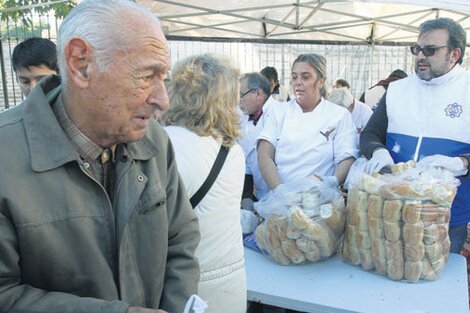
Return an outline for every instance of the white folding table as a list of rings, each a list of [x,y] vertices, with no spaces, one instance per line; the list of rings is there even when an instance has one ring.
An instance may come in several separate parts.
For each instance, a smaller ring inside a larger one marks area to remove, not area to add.
[[[248,300],[299,311],[320,313],[341,312],[384,313],[469,313],[469,306],[466,259],[462,255],[450,254],[446,267],[439,275],[438,279],[432,282],[422,281],[417,283],[395,282],[384,276],[364,271],[359,267],[344,263],[339,256],[314,264],[282,266],[273,262],[261,254],[245,247],[245,257],[248,292]]]

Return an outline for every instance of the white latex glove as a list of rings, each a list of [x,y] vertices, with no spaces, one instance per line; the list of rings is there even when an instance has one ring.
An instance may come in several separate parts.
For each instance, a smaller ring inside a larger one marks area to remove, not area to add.
[[[433,156],[428,156],[419,161],[419,165],[425,168],[434,167],[440,167],[445,169],[451,172],[455,176],[459,176],[466,175],[468,171],[464,166],[464,164],[460,157],[450,157],[442,155],[431,155]]]
[[[258,225],[258,219],[256,215],[252,212],[247,210],[242,209],[240,213],[241,220],[242,232],[244,234],[248,234],[254,232],[256,228]]]
[[[370,175],[371,175],[378,172],[383,168],[387,166],[391,166],[395,164],[390,154],[387,149],[382,148],[382,149],[377,150],[373,153],[372,157],[368,162],[365,168],[366,173]]]
[[[243,198],[241,202],[241,209],[250,211],[254,211],[254,201],[250,198]]]

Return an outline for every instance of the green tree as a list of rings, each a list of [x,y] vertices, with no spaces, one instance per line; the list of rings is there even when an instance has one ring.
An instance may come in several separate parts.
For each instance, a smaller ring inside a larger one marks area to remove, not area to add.
[[[52,10],[57,18],[61,18],[65,17],[76,4],[76,0],[0,0],[0,6],[1,20],[6,21],[10,20],[23,22],[26,25],[32,25],[31,13],[35,12],[40,14],[44,14]]]

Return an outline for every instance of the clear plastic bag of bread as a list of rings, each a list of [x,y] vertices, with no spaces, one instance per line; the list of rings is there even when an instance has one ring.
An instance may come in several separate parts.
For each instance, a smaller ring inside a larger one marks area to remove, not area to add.
[[[268,256],[275,262],[283,265],[313,263],[331,257],[339,248],[344,231],[345,221],[345,210],[344,199],[339,189],[323,184],[321,178],[315,177],[309,177],[289,182],[283,186],[282,192],[271,193],[256,204],[255,208],[264,219],[255,232],[256,242],[263,254]]]
[[[421,280],[435,280],[445,267],[450,249],[448,231],[450,216],[450,208],[460,182],[449,171],[436,167],[427,168],[413,161],[395,164],[391,169],[391,173],[374,175],[358,174],[349,187],[347,201],[347,219],[341,255],[346,262],[360,266],[365,270],[375,272],[397,281],[417,282]]]

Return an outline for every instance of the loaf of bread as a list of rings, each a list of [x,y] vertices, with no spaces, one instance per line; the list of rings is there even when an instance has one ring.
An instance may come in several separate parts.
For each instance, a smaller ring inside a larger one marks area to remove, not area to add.
[[[457,183],[449,181],[448,177],[432,176],[435,172],[428,172],[421,177],[420,170],[414,168],[414,161],[407,164],[398,164],[392,168],[392,174],[372,177],[364,174],[359,185],[349,189],[347,205],[346,231],[342,251],[342,256],[344,260],[356,265],[361,265],[364,270],[386,275],[393,280],[406,280],[413,283],[420,279],[427,280],[435,280],[443,269],[446,263],[450,249],[450,242],[448,234],[448,228],[450,217],[450,206],[455,196]]]
[[[403,202],[399,200],[385,200],[383,204],[383,219],[388,222],[396,222],[401,221],[402,217],[402,213],[401,212],[403,204]]]

